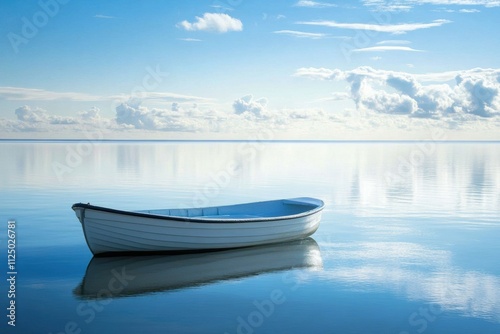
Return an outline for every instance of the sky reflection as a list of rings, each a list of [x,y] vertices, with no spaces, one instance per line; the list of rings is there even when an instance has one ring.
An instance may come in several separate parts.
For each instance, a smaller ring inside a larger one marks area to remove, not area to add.
[[[1,177],[0,187],[4,189],[77,187],[81,189],[94,189],[103,185],[118,187],[140,186],[145,189],[172,188],[188,191],[201,190],[212,182],[216,184],[219,195],[229,192],[235,193],[244,189],[264,187],[275,192],[280,189],[297,191],[299,185],[303,191],[319,193],[339,210],[356,210],[357,215],[407,216],[412,215],[445,216],[452,211],[455,217],[479,217],[486,223],[497,218],[491,213],[496,213],[500,203],[500,145],[492,144],[424,144],[402,143],[396,144],[360,143],[296,143],[292,145],[283,143],[244,142],[222,143],[88,143],[71,142],[67,143],[0,143],[4,162],[0,168]]]
[[[468,271],[453,264],[453,252],[447,250],[426,248],[419,244],[395,242],[376,242],[370,243],[326,244],[322,255],[327,262],[329,258],[331,262],[322,274],[323,279],[344,283],[354,289],[362,289],[366,291],[389,291],[410,300],[437,304],[445,311],[456,311],[467,317],[477,317],[500,322],[500,277],[493,275],[472,270]]]

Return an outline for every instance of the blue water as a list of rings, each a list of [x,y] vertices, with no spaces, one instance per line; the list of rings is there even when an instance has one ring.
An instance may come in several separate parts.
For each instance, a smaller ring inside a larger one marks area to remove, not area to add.
[[[445,143],[253,142],[4,142],[0,144],[0,303],[0,333],[393,333],[500,333],[500,145],[500,143]],[[187,258],[158,257],[122,258],[119,266],[91,258],[80,225],[71,208],[72,203],[83,202],[122,209],[153,209],[226,204],[298,196],[320,197],[326,204],[320,228],[305,245],[283,245],[276,248],[221,254],[194,254]],[[7,240],[9,219],[16,222],[15,298],[8,298]],[[10,300],[15,300],[15,327],[7,325]],[[195,279],[197,273],[212,273],[210,278]],[[110,282],[121,282],[113,290]]]

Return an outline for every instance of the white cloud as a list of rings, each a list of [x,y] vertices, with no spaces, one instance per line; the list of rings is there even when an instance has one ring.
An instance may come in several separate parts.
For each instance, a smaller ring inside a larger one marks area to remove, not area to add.
[[[415,78],[421,82],[440,82],[453,81],[459,73],[463,72],[465,71],[447,71],[445,72],[426,73],[422,74],[414,74]]]
[[[54,133],[64,131],[71,133],[80,133],[88,128],[95,129],[104,126],[110,127],[111,121],[101,118],[99,108],[94,107],[87,111],[79,112],[76,117],[68,116],[63,116],[51,114],[42,108],[23,105],[15,110],[17,121],[0,119],[0,127],[4,133],[7,132],[47,132]]]
[[[100,14],[96,14],[94,17],[94,18],[103,19],[114,19],[117,17],[105,15]]]
[[[328,36],[327,34],[319,33],[311,33],[298,31],[290,30],[280,30],[278,31],[274,31],[274,33],[279,34],[287,35],[300,38],[320,39]]]
[[[42,89],[24,88],[20,87],[0,87],[0,98],[3,98],[7,100],[28,101],[47,101],[60,100],[83,101],[98,101],[105,100],[107,97],[95,95],[82,93],[72,92],[58,92],[50,91]]]
[[[100,114],[100,109],[96,107],[93,107],[89,110],[78,113],[78,115],[83,121],[94,122],[99,121],[101,118]]]
[[[29,106],[25,105],[16,109],[15,112],[16,115],[18,120],[25,122],[32,123],[37,123],[45,121],[49,118],[48,117],[45,110],[38,108],[33,109]]]
[[[294,6],[300,7],[319,8],[337,7],[337,5],[332,3],[324,2],[320,2],[304,0],[299,0]]]
[[[422,50],[419,50],[404,46],[383,45],[381,46],[368,47],[364,48],[356,49],[352,50],[352,52],[376,52],[395,51],[418,52],[422,52]]]
[[[467,115],[483,118],[500,117],[500,70],[488,69],[475,69],[467,71],[455,72],[455,85],[445,83],[424,85],[418,78],[440,78],[439,74],[422,76],[401,72],[378,70],[368,67],[360,67],[350,71],[331,70],[323,68],[301,68],[296,71],[295,76],[328,80],[346,80],[350,86],[350,95],[358,110],[365,110],[378,113],[407,115],[412,117],[435,118],[453,118],[461,120],[468,119]],[[447,79],[451,71],[441,77]]]
[[[311,79],[315,79],[330,80],[340,77],[343,73],[342,71],[337,69],[333,70],[325,68],[319,68],[310,67],[306,68],[299,68],[294,74],[294,76],[301,77],[306,77]]]
[[[178,38],[178,40],[180,40],[188,42],[199,42],[203,41],[201,39],[191,38]]]
[[[333,92],[335,93],[331,93],[331,95],[327,97],[319,99],[313,102],[320,102],[333,101],[337,101],[350,100],[351,98],[350,94],[346,92]]]
[[[456,5],[461,6],[474,6],[495,7],[500,6],[500,0],[363,0],[364,5],[375,8],[376,10],[387,11],[407,11],[414,6],[421,5],[427,5],[452,6]]]
[[[233,109],[235,113],[239,115],[244,114],[250,114],[254,115],[258,117],[263,117],[266,112],[266,107],[268,102],[266,98],[262,98],[254,100],[252,95],[247,95],[238,99],[233,102]]]
[[[180,94],[171,92],[163,92],[147,91],[143,89],[140,89],[131,96],[130,94],[120,94],[107,96],[103,96],[74,92],[57,92],[39,89],[16,87],[0,87],[0,98],[12,101],[51,101],[62,100],[84,102],[107,101],[115,101],[124,102],[129,100],[132,98],[137,98],[143,100],[155,100],[178,101],[183,102],[185,101],[210,102],[214,100],[202,97]]]
[[[18,120],[23,122],[32,124],[37,123],[63,124],[74,124],[78,122],[72,117],[66,117],[50,115],[45,110],[38,107],[32,108],[29,106],[25,105],[16,109],[15,112]]]
[[[496,76],[494,78],[465,73],[458,75],[456,79],[458,89],[456,91],[457,95],[465,99],[461,105],[457,106],[463,112],[478,115],[484,117],[489,117],[497,115],[500,115],[500,71],[497,71]]]
[[[212,133],[239,134],[252,131],[283,130],[297,127],[307,129],[317,121],[323,125],[329,119],[322,110],[312,109],[279,109],[269,110],[267,98],[254,99],[252,95],[247,95],[235,100],[232,105],[232,112],[227,112],[212,110],[200,109],[195,105],[189,105],[173,102],[169,109],[148,108],[137,102],[131,101],[123,103],[116,108],[116,124],[123,129],[167,132],[195,132],[208,134]]]
[[[375,44],[380,45],[404,45],[411,44],[411,42],[407,40],[385,40],[378,42]]]
[[[74,116],[62,116],[51,114],[42,108],[25,105],[14,110],[18,120],[10,120],[0,119],[0,128],[4,132],[30,132],[49,133],[56,136],[60,134],[75,137],[92,130],[105,131],[143,130],[150,131],[172,131],[181,132],[212,131],[211,126],[221,120],[220,115],[210,110],[200,111],[195,104],[187,103],[191,106],[185,109],[177,102],[172,103],[171,109],[151,109],[141,106],[140,100],[131,100],[116,106],[116,118],[105,118],[101,117],[99,108],[95,107],[78,113]]]
[[[94,107],[71,116],[54,115],[38,107],[25,105],[15,110],[16,120],[0,119],[0,130],[4,137],[26,138],[25,132],[38,133],[28,136],[67,138],[83,138],[87,132],[97,131],[106,134],[106,138],[147,138],[151,136],[161,138],[167,132],[175,138],[232,138],[244,139],[264,131],[273,132],[273,138],[332,139],[417,139],[426,138],[431,128],[446,129],[456,132],[449,138],[462,138],[464,131],[472,138],[490,139],[497,138],[500,127],[498,92],[500,70],[477,70],[461,71],[453,86],[448,83],[427,84],[417,75],[407,73],[377,70],[369,67],[362,67],[349,71],[335,70],[323,68],[305,68],[297,70],[295,76],[326,80],[345,80],[348,84],[348,91],[335,91],[325,98],[313,102],[325,104],[327,111],[316,108],[271,108],[266,98],[255,98],[250,94],[237,99],[232,103],[215,105],[186,99],[170,100],[162,107],[145,106],[150,101],[129,100],[117,105],[115,117],[102,117],[98,108]],[[357,109],[328,108],[330,101],[351,100]]]
[[[201,97],[189,95],[180,94],[171,92],[155,92],[141,91],[137,93],[132,95],[120,95],[110,96],[109,98],[116,101],[124,102],[128,101],[132,99],[136,99],[141,101],[150,100],[158,100],[171,101],[184,102],[188,101],[195,102],[203,102],[207,103],[213,101],[212,99],[208,98]]]
[[[215,3],[209,6],[213,8],[214,8],[220,11],[221,12],[232,11],[235,9],[233,8],[228,6],[224,6],[219,4],[215,4]]]
[[[296,22],[299,24],[321,26],[344,29],[364,30],[388,33],[397,34],[403,34],[407,32],[416,30],[425,29],[442,26],[444,24],[453,22],[448,20],[443,19],[439,19],[433,21],[429,23],[413,23],[391,24],[358,23],[341,23],[334,21],[322,20],[324,21],[310,21]]]
[[[192,23],[185,20],[186,21],[179,22],[177,26],[184,29],[188,31],[209,31],[214,32],[223,33],[231,31],[240,31],[244,28],[242,22],[238,19],[232,17],[227,14],[219,13],[204,13],[202,17],[196,17],[196,21]]]
[[[116,107],[116,123],[126,128],[149,130],[185,132],[193,132],[200,131],[205,129],[205,118],[200,114],[195,104],[188,112],[184,112],[178,104],[173,104],[171,109],[150,109],[141,105],[139,101],[131,101],[123,103]]]

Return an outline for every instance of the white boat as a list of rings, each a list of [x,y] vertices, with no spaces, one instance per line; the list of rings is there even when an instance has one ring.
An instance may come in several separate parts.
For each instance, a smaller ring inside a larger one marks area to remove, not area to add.
[[[87,244],[94,255],[106,253],[123,252],[146,252],[191,251],[236,248],[282,242],[305,238],[313,233],[318,229],[324,204],[321,200],[305,197],[232,205],[200,208],[129,211],[120,210],[80,203],[74,204],[72,207],[81,223]]]
[[[248,277],[267,273],[284,272],[294,269],[313,270],[321,270],[323,266],[320,249],[313,238],[306,239],[276,244],[217,251],[175,255],[155,255],[145,256],[141,255],[101,257],[93,257],[88,266],[81,283],[74,289],[74,293],[78,298],[89,299],[115,298],[171,291]],[[300,281],[291,279],[295,284]],[[117,275],[122,279],[117,282]],[[117,283],[110,286],[110,282]]]

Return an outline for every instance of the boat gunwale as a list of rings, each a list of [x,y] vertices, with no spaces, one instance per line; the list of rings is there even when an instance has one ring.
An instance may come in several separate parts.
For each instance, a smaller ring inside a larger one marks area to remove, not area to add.
[[[163,220],[187,222],[193,223],[216,224],[239,223],[248,223],[272,221],[277,221],[294,219],[309,216],[321,211],[324,207],[324,202],[317,199],[313,199],[319,203],[317,205],[311,203],[312,209],[300,213],[282,216],[262,217],[240,218],[229,218],[219,219],[213,216],[209,218],[190,217],[163,215],[149,213],[123,210],[93,205],[89,203],[76,203],[71,206],[73,210],[77,209],[92,210],[128,216]],[[242,203],[245,204],[263,203],[261,202],[254,202],[252,203]],[[230,205],[225,205],[225,207],[232,206]],[[238,206],[242,204],[234,204]],[[288,200],[295,200],[293,199],[285,199]]]

